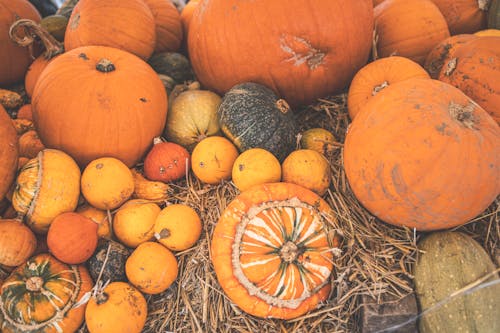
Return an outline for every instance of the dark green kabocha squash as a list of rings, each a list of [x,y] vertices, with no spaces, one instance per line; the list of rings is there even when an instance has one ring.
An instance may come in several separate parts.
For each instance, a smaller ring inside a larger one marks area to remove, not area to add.
[[[183,55],[179,53],[173,52],[162,52],[153,55],[148,61],[148,64],[154,69],[156,73],[168,76],[177,82],[175,83],[181,84],[187,81],[191,81],[195,80],[195,76],[190,64],[189,60]]]
[[[96,250],[92,256],[87,262],[87,266],[90,274],[94,281],[101,280],[103,283],[109,280],[112,282],[117,281],[128,281],[125,272],[125,264],[127,259],[131,253],[129,249],[120,243],[107,239],[101,238],[99,242]]]
[[[262,85],[250,82],[236,85],[225,94],[222,100],[217,113],[221,130],[238,148],[242,152],[252,148],[262,148],[271,152],[282,162],[295,147],[297,128],[293,113],[286,101],[277,97],[272,90]]]

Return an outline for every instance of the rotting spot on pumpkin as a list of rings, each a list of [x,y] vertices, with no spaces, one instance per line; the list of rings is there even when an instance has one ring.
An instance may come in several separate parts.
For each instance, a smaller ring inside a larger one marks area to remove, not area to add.
[[[84,53],[81,53],[77,56],[80,58],[84,60],[89,60],[88,56]]]
[[[147,102],[148,101],[145,97],[141,97],[139,100],[142,102]]]
[[[103,163],[99,163],[97,164],[96,165],[96,169],[98,169],[98,170],[103,168],[104,166],[104,164]]]
[[[239,163],[238,168],[240,172],[244,170],[245,168],[244,164],[240,164]]]
[[[302,37],[295,36],[291,36],[283,33],[280,37],[280,46],[282,50],[290,55],[290,57],[284,61],[294,62],[293,63],[296,67],[305,63],[312,71],[324,63],[324,58],[327,53],[312,46],[313,45],[309,41]]]

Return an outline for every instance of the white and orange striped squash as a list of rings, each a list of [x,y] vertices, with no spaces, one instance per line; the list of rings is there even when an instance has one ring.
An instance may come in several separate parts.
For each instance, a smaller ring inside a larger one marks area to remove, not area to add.
[[[230,203],[220,218],[214,232],[211,247],[213,264],[219,282],[227,296],[245,312],[259,317],[288,319],[297,317],[317,307],[319,303],[327,298],[331,287],[329,278],[333,270],[334,252],[338,245],[338,238],[332,236],[336,221],[329,205],[315,193],[298,185],[280,182],[260,185],[243,192]]]

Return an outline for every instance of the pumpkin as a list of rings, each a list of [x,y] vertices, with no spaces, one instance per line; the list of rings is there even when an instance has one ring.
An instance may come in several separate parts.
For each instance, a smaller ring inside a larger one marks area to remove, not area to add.
[[[413,1],[401,0],[387,0],[375,7],[374,11],[376,32],[378,40],[376,44],[377,57],[386,57],[392,55],[396,55],[409,58],[421,65],[423,64],[427,55],[434,46],[450,36],[446,20],[436,5],[430,0]]]
[[[2,161],[0,165],[0,201],[4,198],[15,178],[17,167],[19,152],[17,133],[9,116],[3,106],[0,105],[0,156],[2,156]]]
[[[451,35],[469,33],[473,33],[486,27],[487,19],[487,13],[489,2],[489,0],[432,0],[433,3],[437,5],[447,22]]]
[[[220,135],[220,128],[217,116],[217,111],[221,102],[221,97],[215,93],[207,90],[189,89],[176,96],[173,100],[169,112],[164,132],[166,138],[170,141],[182,145],[191,151],[198,142],[207,137],[215,135]]]
[[[101,281],[105,283],[108,281],[112,282],[119,281],[126,281],[127,279],[125,271],[125,264],[128,257],[129,257],[132,251],[120,243],[110,239],[100,239],[94,253],[87,261],[87,266],[90,274],[94,281]]]
[[[25,262],[28,258],[32,256],[37,246],[37,240],[34,233],[25,224],[18,220],[12,219],[0,219],[0,264],[8,266],[18,266]]]
[[[233,164],[231,176],[233,183],[240,191],[244,191],[253,186],[265,183],[279,182],[281,179],[281,165],[278,159],[273,154],[266,150],[261,148],[252,148],[245,151],[238,156]]]
[[[194,209],[184,204],[171,204],[162,209],[156,218],[154,225],[154,236],[158,242],[167,248],[174,251],[181,251],[192,247],[198,240],[200,236],[202,228],[200,217]]]
[[[173,190],[170,186],[162,182],[156,181],[151,181],[145,178],[139,171],[135,169],[131,169],[134,179],[134,189],[133,198],[154,201],[165,201],[170,197]]]
[[[424,67],[428,72],[433,79],[438,79],[440,72],[442,68],[449,60],[453,58],[453,54],[458,47],[472,39],[476,38],[476,36],[472,34],[458,34],[445,39],[436,45],[428,54],[426,58],[424,63]]]
[[[283,162],[282,167],[282,181],[300,185],[311,190],[319,195],[325,194],[331,182],[331,172],[329,163],[325,156],[315,150],[307,149],[294,150]]]
[[[110,239],[112,238],[111,221],[111,216],[107,214],[107,212],[103,210],[98,209],[92,206],[87,204],[83,204],[76,209],[77,213],[92,220],[93,222],[97,224],[97,234],[99,238],[103,238]]]
[[[125,270],[129,282],[142,292],[148,294],[158,294],[168,289],[177,278],[178,270],[177,260],[171,251],[162,245],[156,242],[146,242],[141,244],[131,253],[126,262]]]
[[[482,107],[500,124],[500,80],[497,79],[500,77],[500,36],[496,37],[491,36],[489,37],[483,37],[475,38],[459,46],[454,53],[452,58],[443,67],[439,75],[439,80],[450,84],[458,88]]]
[[[336,140],[333,134],[329,131],[323,128],[317,127],[308,129],[301,133],[299,142],[302,149],[309,149],[314,150],[322,154],[327,157],[331,155],[336,147],[340,145]]]
[[[174,81],[178,83],[182,83],[186,81],[191,81],[195,79],[193,71],[190,64],[189,59],[185,56],[179,53],[175,52],[161,52],[153,54],[148,60],[148,63],[158,74],[162,74],[171,77]]]
[[[118,158],[130,167],[138,162],[150,147],[153,138],[161,134],[165,124],[167,111],[167,99],[165,90],[157,74],[144,62],[127,52],[112,48],[99,46],[88,46],[66,52],[53,59],[40,76],[35,87],[32,99],[33,117],[40,137],[47,147],[57,147],[73,156],[80,166],[84,167],[92,160],[105,156]]]
[[[3,317],[1,329],[3,333],[30,332],[56,333],[61,332],[76,332],[84,321],[85,304],[76,305],[82,301],[83,296],[91,290],[93,283],[86,268],[81,265],[68,265],[61,262],[48,253],[37,255],[29,259],[23,264],[15,269],[2,285],[0,297],[0,310]]]
[[[338,245],[338,238],[329,236],[336,222],[332,210],[327,203],[313,192],[295,184],[285,183],[270,183],[257,186],[243,192],[230,203],[221,215],[213,233],[211,245],[211,258],[219,283],[229,299],[246,312],[257,317],[289,319],[297,317],[315,308],[328,297],[331,286],[329,278],[333,269],[333,251]]]
[[[161,210],[159,206],[155,203],[139,199],[132,199],[127,202],[121,207],[118,209],[113,218],[113,230],[116,237],[121,243],[131,248],[135,248],[142,243],[153,239],[154,233],[154,225],[157,217]]]
[[[363,67],[354,77],[349,88],[347,100],[349,116],[353,120],[356,115],[362,107],[365,104],[374,96],[391,84],[411,78],[415,77],[420,78],[429,78],[429,75],[422,66],[407,58],[398,56],[393,56],[389,57],[383,58],[374,61]]]
[[[12,203],[17,212],[23,216],[26,223],[37,233],[47,234],[50,224],[55,217],[62,213],[74,211],[77,207],[80,191],[80,182],[81,174],[77,164],[71,157],[62,151],[51,149],[44,149],[34,158],[28,161],[19,171],[12,199]]]
[[[17,119],[12,119],[12,122],[16,131],[17,135],[20,136],[26,132],[30,130],[34,130],[35,128],[32,120],[19,118]]]
[[[140,333],[145,325],[148,312],[146,300],[140,291],[128,283],[124,282],[112,282],[96,295],[90,299],[85,310],[85,322],[90,333]]]
[[[189,164],[190,156],[188,151],[180,145],[172,142],[164,142],[159,136],[153,140],[153,146],[149,151],[143,161],[144,174],[146,178],[154,181],[171,182],[184,177],[189,169]]]
[[[85,199],[94,207],[105,210],[110,210],[118,207],[130,198],[134,190],[134,181],[132,173],[129,169],[123,162],[116,158],[110,157],[102,157],[92,161],[87,165],[83,171],[81,181],[81,191]]]
[[[79,264],[83,263],[91,257],[97,247],[98,237],[97,231],[99,225],[89,218],[74,212],[67,212],[59,215],[52,221],[47,234],[47,243],[49,250],[56,258],[65,263],[70,264]]]
[[[464,224],[486,209],[500,192],[500,127],[486,112],[457,88],[437,80],[415,78],[400,82],[384,89],[384,93],[374,97],[361,111],[349,128],[346,136],[343,159],[346,176],[357,199],[373,214],[382,220],[391,224],[424,230],[446,229]],[[475,163],[464,163],[465,158]]]
[[[500,35],[500,29],[484,29],[486,30],[481,30],[474,33],[475,36],[494,36],[499,37]]]
[[[38,22],[41,20],[41,16],[34,6],[28,0],[0,0],[0,44],[2,45],[0,53],[0,86],[2,87],[11,85],[18,82],[22,81],[29,66],[32,61],[29,50],[12,42],[9,37],[9,30],[11,25],[20,18],[30,19]]]
[[[219,136],[210,136],[200,141],[195,147],[191,155],[191,167],[194,174],[198,179],[204,183],[211,184],[217,184],[224,180],[230,180],[232,169],[234,162],[238,156],[238,150],[227,138]]]
[[[200,0],[191,0],[184,6],[180,13],[180,18],[184,34],[186,40],[188,35],[189,29],[189,24],[193,16],[193,14],[196,8],[200,2]]]
[[[67,26],[69,19],[68,17],[62,15],[58,15],[52,14],[54,15],[49,15],[42,18],[40,22],[40,26],[47,30],[56,40],[60,42],[64,42],[64,37]]]
[[[45,149],[45,147],[39,138],[38,133],[34,130],[29,130],[21,135],[18,140],[19,148],[19,156],[26,157],[30,159],[36,157],[41,150]]]
[[[500,318],[498,314],[498,305],[500,301],[500,285],[496,284],[489,287],[468,292],[464,288],[482,278],[482,283],[498,281],[500,275],[495,271],[496,266],[482,247],[471,237],[459,232],[437,232],[429,235],[418,243],[418,247],[421,252],[414,266],[414,276],[416,295],[422,312],[433,309],[423,314],[419,321],[419,332],[428,333],[440,331],[453,332],[500,332]],[[446,300],[443,307],[438,305]],[[446,298],[454,295],[448,301]]]
[[[339,92],[350,82],[356,71],[367,62],[371,48],[373,25],[373,6],[371,0],[348,1],[338,0],[290,0],[285,7],[282,3],[263,0],[246,1],[232,0],[201,1],[194,11],[189,25],[188,50],[195,74],[204,87],[221,95],[237,84],[244,82],[254,82],[267,86],[293,106],[309,104],[319,97]]]
[[[24,105],[20,107],[17,113],[17,119],[23,119],[32,120],[32,115],[31,104],[24,104]]]
[[[85,0],[79,2],[75,5],[68,22],[64,40],[64,45],[66,52],[82,46],[88,46],[92,45],[101,46],[106,46],[126,51],[146,60],[151,56],[155,48],[156,42],[156,30],[155,20],[151,11],[147,4],[141,0],[110,0],[103,4],[102,2]]]
[[[285,99],[280,99],[267,87],[254,83],[243,83],[235,86],[223,96],[218,112],[219,123],[222,131],[236,146],[242,152],[251,148],[262,148],[269,151],[281,161],[295,148],[297,127],[292,111]]]
[[[155,53],[170,51],[177,51],[180,47],[183,37],[183,31],[179,12],[170,0],[144,0],[150,9],[155,21],[156,42],[154,50]]]
[[[497,0],[492,0],[490,3],[488,11],[487,23],[487,27],[490,29],[500,29],[500,2]],[[181,22],[182,20],[182,12],[181,14]]]

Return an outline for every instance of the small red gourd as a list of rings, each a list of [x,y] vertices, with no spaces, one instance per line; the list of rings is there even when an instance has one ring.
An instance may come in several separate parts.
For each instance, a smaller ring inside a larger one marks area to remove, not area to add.
[[[154,138],[154,144],[151,150],[149,151],[144,160],[144,173],[147,178],[155,181],[170,182],[184,177],[189,167],[190,154],[185,148],[180,145],[175,143],[162,141],[160,137]]]

